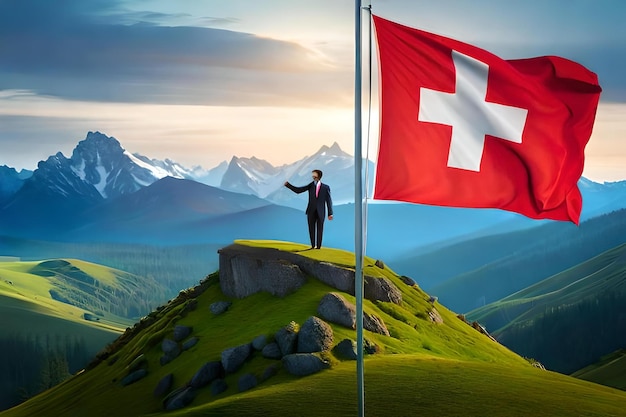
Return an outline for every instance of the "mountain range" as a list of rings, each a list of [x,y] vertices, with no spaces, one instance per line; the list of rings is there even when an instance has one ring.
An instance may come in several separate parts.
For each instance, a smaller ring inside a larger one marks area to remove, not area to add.
[[[303,213],[307,196],[293,194],[282,185],[286,179],[297,185],[309,183],[311,169],[322,168],[331,187],[336,213],[335,220],[327,225],[324,244],[349,250],[354,248],[354,188],[353,159],[336,144],[321,147],[315,154],[277,168],[260,159],[235,157],[209,170],[198,167],[188,168],[168,159],[162,161],[127,152],[117,139],[98,132],[90,132],[77,145],[69,159],[59,152],[40,162],[33,173],[0,166],[0,235],[41,240],[128,242],[174,245],[193,243],[227,244],[237,238],[272,238],[304,241],[308,239]],[[367,248],[371,255],[407,265],[401,272],[412,275],[410,258],[459,242],[506,232],[533,228],[552,222],[531,220],[513,213],[497,210],[448,208],[413,204],[373,202],[367,206]],[[582,178],[579,183],[584,199],[583,220],[626,207],[626,182],[599,184]],[[369,161],[369,172],[374,173],[374,165]]]

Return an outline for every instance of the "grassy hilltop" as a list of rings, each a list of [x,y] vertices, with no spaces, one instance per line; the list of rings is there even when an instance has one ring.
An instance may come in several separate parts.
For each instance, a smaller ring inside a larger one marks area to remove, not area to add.
[[[254,389],[241,393],[237,389],[237,380],[244,372],[260,376],[267,367],[281,362],[264,358],[257,353],[237,372],[226,376],[228,390],[214,397],[207,388],[199,390],[191,404],[180,411],[164,412],[161,399],[153,395],[157,382],[171,372],[174,376],[173,389],[183,386],[205,362],[220,360],[221,352],[227,348],[248,343],[261,334],[270,336],[292,321],[301,324],[316,313],[320,299],[329,292],[340,292],[311,277],[298,291],[281,299],[261,292],[242,299],[230,299],[221,292],[218,274],[212,274],[197,288],[181,292],[179,297],[151,314],[122,336],[109,352],[101,353],[99,362],[60,385],[0,415],[9,417],[42,415],[51,416],[245,416],[256,415],[279,416],[352,416],[357,412],[355,361],[342,360],[327,351],[323,356],[332,364],[331,368],[307,377],[296,377],[279,368],[277,374],[262,382]],[[364,300],[364,311],[382,318],[391,336],[385,336],[365,331],[365,338],[378,346],[379,352],[365,357],[365,408],[367,416],[574,416],[610,416],[625,415],[626,393],[621,391],[533,367],[530,363],[476,330],[437,302],[430,304],[428,295],[416,286],[407,286],[391,269],[374,267],[375,260],[365,258],[365,275],[386,278],[402,291],[402,305]],[[302,251],[306,246],[293,243],[269,241],[238,241],[237,243],[255,247],[270,247],[331,263],[354,268],[354,254],[333,249]],[[192,327],[198,343],[170,363],[160,366],[161,340],[172,335],[173,327],[178,324]],[[122,386],[119,381],[128,373],[128,365],[142,353],[147,361],[148,376],[130,385]],[[345,338],[356,339],[355,330],[332,324],[335,344]],[[221,315],[212,315],[208,306],[217,301],[232,301],[230,309]],[[428,314],[434,306],[444,323],[431,322]],[[356,303],[352,295],[341,293],[349,302]]]

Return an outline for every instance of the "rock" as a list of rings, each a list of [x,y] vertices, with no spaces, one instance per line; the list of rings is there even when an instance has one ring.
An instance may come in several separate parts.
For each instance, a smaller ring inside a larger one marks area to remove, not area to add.
[[[316,264],[310,265],[306,272],[321,281],[332,287],[344,292],[354,295],[355,287],[355,274],[353,270],[339,267],[331,263],[323,262],[319,262]]]
[[[162,350],[164,354],[160,359],[160,363],[162,366],[170,362],[180,355],[181,350],[177,343],[167,338],[162,341]]]
[[[297,348],[297,352],[302,353],[308,353],[325,351],[331,349],[333,342],[333,331],[330,325],[319,318],[314,316],[309,317],[301,327],[298,333]]]
[[[386,336],[390,336],[389,332],[384,323],[382,319],[374,315],[369,314],[364,312],[363,321],[363,325],[364,329],[366,329],[375,333],[381,334]]]
[[[368,339],[364,338],[364,345],[363,350],[364,348],[364,353],[370,354],[374,354],[379,352],[380,348],[373,342]]]
[[[126,386],[131,384],[145,377],[148,373],[149,372],[145,369],[140,369],[131,373],[123,378],[120,382],[122,386]]]
[[[375,265],[377,267],[381,269],[385,269],[385,266],[382,260],[376,260]]]
[[[436,296],[430,296],[428,300],[429,303],[433,304],[438,301],[438,297]]]
[[[434,323],[439,324],[443,324],[444,322],[443,318],[441,316],[438,311],[434,308],[432,308],[428,313],[429,319]]]
[[[228,310],[228,309],[232,304],[231,302],[221,301],[220,301],[212,303],[209,307],[210,311],[215,315],[219,315],[223,313]]]
[[[282,356],[284,356],[295,352],[297,343],[297,335],[298,327],[295,322],[291,322],[290,324],[282,328],[276,332],[275,337],[276,342],[280,349]]]
[[[281,359],[283,355],[282,354],[280,349],[277,343],[273,342],[268,344],[262,349],[262,355],[264,358],[271,359]]]
[[[188,326],[178,325],[177,324],[174,328],[173,333],[174,340],[175,342],[179,342],[183,340],[191,334],[192,330],[192,328]]]
[[[257,386],[258,384],[256,376],[250,373],[248,373],[241,376],[238,381],[238,386],[239,392],[243,392],[253,388]]]
[[[222,363],[218,361],[213,361],[205,364],[200,368],[192,378],[189,385],[194,388],[201,388],[209,384],[214,380],[221,376],[223,373]]]
[[[252,346],[255,350],[260,351],[267,345],[267,336],[265,335],[261,335],[256,337],[255,337],[252,342]]]
[[[345,327],[354,329],[356,322],[356,310],[355,306],[347,301],[344,297],[337,293],[328,293],[322,297],[317,309],[318,314],[325,320]]]
[[[330,367],[330,365],[314,354],[308,353],[296,353],[287,355],[282,358],[282,362],[283,366],[290,374],[298,376],[304,376],[309,375]]]
[[[174,374],[170,373],[166,375],[157,383],[157,385],[153,391],[153,395],[156,397],[161,397],[167,393],[170,389],[173,383],[173,375]]]
[[[182,347],[183,351],[187,350],[196,345],[199,340],[198,337],[193,337],[183,343]]]
[[[407,276],[402,275],[400,278],[405,284],[409,286],[414,286],[418,284],[411,278]]]
[[[307,274],[337,289],[354,295],[355,285],[355,274],[353,270],[330,263],[322,262],[293,253],[286,252],[271,248],[258,248],[237,244],[233,244],[219,250],[220,285],[224,294],[233,297],[242,298],[260,291],[264,291],[282,297],[298,289],[305,283]],[[400,304],[401,298],[399,290],[390,282],[384,278],[365,277],[365,298],[375,301],[389,301]]]
[[[162,348],[163,353],[167,355],[176,357],[180,353],[180,349],[177,343],[174,341],[170,339],[165,338],[162,342],[161,346]]]
[[[335,346],[333,350],[336,356],[346,359],[351,360],[357,360],[357,343],[350,339],[344,339]]]
[[[402,296],[400,290],[392,283],[388,279],[375,277],[365,276],[364,294],[364,298],[374,301],[375,300],[386,302],[391,302],[400,305],[402,301]]]
[[[230,297],[243,298],[261,291],[268,292],[273,295],[283,297],[297,290],[306,282],[306,277],[297,265],[276,258],[272,256],[261,256],[265,251],[258,251],[257,255],[252,257],[247,254],[237,253],[230,251],[220,250],[219,262],[220,278],[220,285],[224,294]]]
[[[221,354],[221,359],[222,365],[227,373],[233,373],[237,371],[249,357],[251,353],[252,349],[250,343],[242,345],[224,350]]]
[[[224,379],[216,379],[216,380],[212,382],[210,389],[212,395],[217,395],[227,390],[228,387]]]
[[[167,396],[163,401],[164,408],[169,411],[183,408],[192,402],[195,396],[195,392],[193,388],[189,387],[183,387],[174,391]]]

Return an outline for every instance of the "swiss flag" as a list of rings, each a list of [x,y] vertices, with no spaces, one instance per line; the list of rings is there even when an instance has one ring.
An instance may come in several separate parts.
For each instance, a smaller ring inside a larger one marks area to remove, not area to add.
[[[584,149],[590,137],[601,91],[596,74],[576,63],[563,58],[552,56],[515,60],[504,60],[482,49],[451,39],[411,28],[374,16],[380,65],[381,115],[380,138],[374,198],[444,206],[487,208],[497,208],[517,212],[529,217],[571,221],[578,224],[583,200],[576,184],[583,172]]]

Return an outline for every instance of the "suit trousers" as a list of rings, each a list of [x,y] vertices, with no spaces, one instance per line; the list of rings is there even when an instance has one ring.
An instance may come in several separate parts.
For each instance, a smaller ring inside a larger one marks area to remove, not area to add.
[[[307,216],[311,246],[314,247],[320,248],[322,244],[323,229],[324,223],[324,217],[319,217],[316,209],[312,213],[308,213]]]

